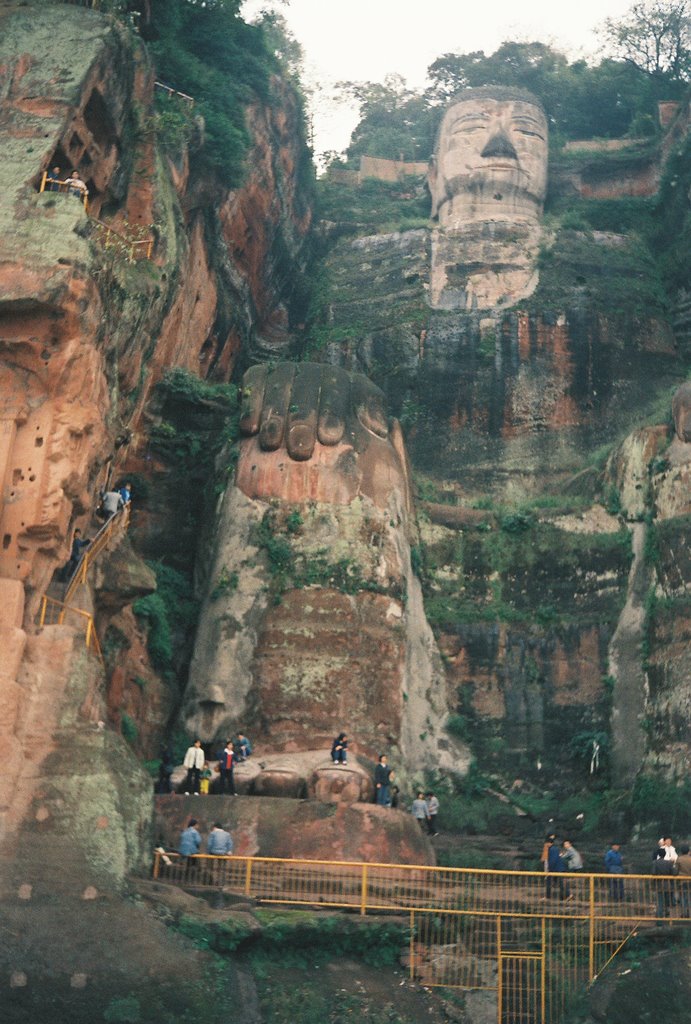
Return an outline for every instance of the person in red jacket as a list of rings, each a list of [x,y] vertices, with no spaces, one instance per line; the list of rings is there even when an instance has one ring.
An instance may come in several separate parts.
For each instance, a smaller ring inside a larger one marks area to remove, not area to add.
[[[225,747],[219,754],[220,788],[221,795],[226,792],[226,784],[228,784],[230,795],[236,795],[234,780],[234,767],[236,759],[233,744],[231,740],[227,740]]]

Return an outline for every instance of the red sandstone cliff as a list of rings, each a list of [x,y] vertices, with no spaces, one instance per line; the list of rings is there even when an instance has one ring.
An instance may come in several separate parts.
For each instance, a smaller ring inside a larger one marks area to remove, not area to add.
[[[0,684],[3,705],[2,740],[7,755],[0,804],[16,824],[30,792],[15,787],[36,737],[29,725],[33,708],[46,707],[42,729],[48,738],[59,712],[59,702],[47,701],[44,686],[58,693],[57,676],[68,686],[72,663],[56,658],[66,627],[36,625],[40,601],[56,568],[66,560],[72,531],[77,525],[90,534],[98,490],[134,461],[142,439],[142,413],[153,386],[167,368],[178,366],[228,380],[241,347],[284,344],[290,315],[292,271],[300,270],[311,210],[295,182],[294,169],[304,157],[297,124],[300,109],[290,89],[275,79],[271,104],[248,111],[253,144],[245,186],[230,194],[189,174],[185,153],[176,167],[160,153],[150,130],[154,73],[145,49],[126,28],[92,10],[44,5],[4,10],[0,43],[0,145],[5,186],[0,197],[0,474],[3,490],[0,511],[0,633],[5,654]],[[126,236],[134,230],[155,240],[151,261],[130,262],[120,249],[104,249],[94,218],[102,218]],[[90,190],[88,215],[74,195],[39,190],[43,172],[55,166],[78,167]],[[52,659],[57,675],[27,686],[30,658]],[[99,681],[90,705],[90,718],[106,717],[104,680]],[[87,612],[92,611],[87,593],[79,597]]]

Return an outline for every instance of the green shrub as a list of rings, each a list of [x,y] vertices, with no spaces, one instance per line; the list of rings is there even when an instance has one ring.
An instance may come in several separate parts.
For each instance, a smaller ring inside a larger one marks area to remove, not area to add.
[[[126,713],[122,713],[121,718],[121,732],[123,736],[130,745],[134,745],[136,743],[138,736],[138,730],[135,722],[130,715]]]
[[[658,834],[683,833],[691,832],[691,782],[687,780],[677,784],[658,774],[642,774],[635,780],[631,801],[631,809],[635,820],[643,824],[657,825]]]

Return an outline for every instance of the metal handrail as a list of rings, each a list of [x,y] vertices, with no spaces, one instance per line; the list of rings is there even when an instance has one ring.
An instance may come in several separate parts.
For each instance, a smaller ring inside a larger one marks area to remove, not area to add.
[[[114,236],[124,246],[129,248],[132,260],[141,259],[151,260],[152,256],[155,239],[152,237],[145,239],[130,239],[104,222],[96,218],[92,218],[93,221],[99,228],[105,232],[104,248],[108,248],[110,244],[111,236]]]
[[[153,877],[163,882],[199,889],[219,889],[272,905],[345,909],[367,913],[406,915],[410,923],[409,972],[425,985],[495,992],[498,1024],[511,1020],[529,1020],[536,1024],[560,1024],[568,1011],[570,1001],[601,973],[640,929],[658,923],[691,923],[691,879],[676,878],[678,904],[669,878],[649,875],[617,875],[598,873],[554,873],[396,864],[200,854],[188,857],[159,849],[154,854]]]
[[[117,527],[122,526],[123,533],[128,528],[130,515],[130,503],[128,502],[124,507],[112,515],[100,529],[90,543],[81,558],[68,582],[64,595],[64,600],[67,604],[74,595],[78,587],[86,583],[87,575],[93,561],[107,545]]]
[[[38,627],[55,624],[64,626],[66,617],[71,614],[77,615],[85,627],[85,645],[88,651],[93,649],[102,664],[105,665],[103,656],[96,630],[93,615],[84,610],[50,597],[44,594],[42,598],[38,618]]]
[[[46,191],[46,184],[56,185],[59,187],[49,190],[52,191],[69,194],[77,196],[77,193],[71,184],[66,180],[62,180],[49,176],[48,172],[44,170],[39,189],[40,194]],[[79,197],[84,206],[84,210],[88,213],[88,190],[80,190],[81,194]]]

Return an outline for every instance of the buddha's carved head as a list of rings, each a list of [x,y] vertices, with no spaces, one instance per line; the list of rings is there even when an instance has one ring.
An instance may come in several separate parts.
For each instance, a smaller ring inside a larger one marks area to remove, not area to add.
[[[498,220],[536,221],[540,218],[546,191],[548,138],[547,120],[539,100],[524,90],[495,86],[466,90],[456,98],[446,111],[439,130],[435,155],[430,163],[429,181],[432,198],[432,216],[437,216],[441,227],[454,228],[475,221]]]

